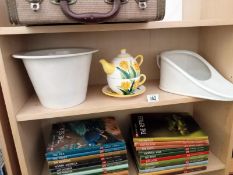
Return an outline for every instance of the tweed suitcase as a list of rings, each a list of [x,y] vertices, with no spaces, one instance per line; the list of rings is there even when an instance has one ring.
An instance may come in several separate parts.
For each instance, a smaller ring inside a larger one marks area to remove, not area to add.
[[[82,23],[104,23],[127,22],[141,22],[159,20],[163,20],[165,13],[165,0],[7,0],[8,9],[10,21],[14,24],[27,25],[59,24]]]

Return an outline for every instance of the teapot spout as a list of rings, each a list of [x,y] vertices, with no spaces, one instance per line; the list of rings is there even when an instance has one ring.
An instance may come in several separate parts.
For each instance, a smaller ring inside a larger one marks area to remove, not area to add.
[[[103,59],[102,58],[99,62],[101,63],[104,70],[107,75],[111,75],[115,70],[115,66],[112,64]]]

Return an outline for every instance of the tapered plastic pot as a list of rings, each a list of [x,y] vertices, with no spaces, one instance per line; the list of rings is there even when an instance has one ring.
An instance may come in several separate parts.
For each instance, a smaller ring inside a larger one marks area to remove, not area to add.
[[[13,57],[18,59],[22,59],[27,71],[34,88],[42,105],[48,108],[67,108],[75,106],[85,101],[86,97],[89,75],[91,62],[93,53],[97,52],[97,50],[84,48],[66,48],[62,49],[53,49],[41,50],[18,53],[13,55]]]

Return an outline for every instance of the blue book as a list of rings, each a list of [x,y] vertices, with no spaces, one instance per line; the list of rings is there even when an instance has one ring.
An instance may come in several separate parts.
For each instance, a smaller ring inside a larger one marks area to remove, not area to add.
[[[125,142],[117,142],[119,143],[107,144],[102,147],[100,146],[89,146],[89,147],[73,149],[61,151],[52,152],[48,152],[45,154],[46,158],[50,158],[54,157],[65,156],[81,153],[94,151],[98,151],[100,152],[102,150],[111,149],[115,150],[113,149],[120,147],[124,147],[126,146]],[[109,152],[111,152],[110,150]]]
[[[140,173],[146,173],[155,172],[167,170],[179,168],[182,168],[188,165],[184,164],[181,164],[179,165],[167,166],[163,167],[155,168],[144,170],[139,170]],[[203,166],[201,165],[206,166],[208,165],[208,161],[202,161],[200,162],[190,163],[189,162],[188,167],[197,166]]]
[[[101,118],[85,120],[75,121],[63,123],[54,124],[52,127],[52,131],[50,139],[45,156],[48,158],[55,157],[63,156],[82,153],[96,151],[115,148],[118,147],[125,147],[125,142],[123,138],[117,122],[114,117],[104,117],[106,118]]]
[[[71,158],[73,158],[85,156],[98,154],[112,152],[124,150],[126,150],[126,149],[125,145],[124,147],[119,147],[102,150],[99,150],[87,152],[80,153],[67,155],[63,156],[53,157],[47,157],[47,159],[46,157],[47,161],[61,160]]]

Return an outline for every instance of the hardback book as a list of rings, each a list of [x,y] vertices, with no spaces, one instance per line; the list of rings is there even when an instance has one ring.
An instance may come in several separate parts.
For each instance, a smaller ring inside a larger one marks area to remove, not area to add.
[[[105,157],[118,155],[127,154],[127,151],[125,150],[121,150],[123,151],[118,151],[106,153],[92,155],[80,157],[74,158],[64,159],[62,160],[48,161],[49,168],[51,166],[53,166],[61,164],[73,162],[85,160],[89,160],[97,158],[101,158]]]
[[[154,168],[169,166],[183,164],[195,163],[196,162],[207,161],[208,159],[208,155],[200,155],[198,156],[191,157],[185,158],[181,158],[168,160],[156,162],[147,163],[143,164],[140,164],[139,160],[137,159],[139,158],[135,158],[138,160],[136,161],[139,169],[144,170]]]
[[[125,161],[113,162],[102,162],[101,164],[97,165],[90,166],[88,165],[84,167],[80,168],[72,169],[67,168],[67,169],[51,170],[50,171],[50,175],[57,175],[68,174],[78,172],[85,172],[85,171],[87,172],[91,170],[94,170],[102,168],[103,169],[115,166],[123,165],[128,164],[128,162],[126,159]]]
[[[132,124],[133,142],[159,141],[177,141],[198,140],[208,140],[208,137],[199,126],[196,121],[192,118],[192,116],[186,113],[144,113],[140,114],[132,114],[131,121],[132,119]]]
[[[206,148],[202,149],[196,150],[180,150],[172,152],[158,153],[153,154],[149,155],[142,155],[138,154],[138,155],[140,159],[141,160],[150,159],[163,157],[172,156],[186,154],[188,154],[202,152],[209,151],[209,148],[204,149]]]
[[[168,175],[174,175],[188,173],[199,171],[202,171],[207,169],[207,167],[205,164],[204,166],[200,165],[201,166],[195,166],[189,167],[179,168],[167,170],[161,171],[160,170],[159,174]],[[148,173],[140,173],[137,175],[158,175],[158,172],[150,172]]]
[[[154,156],[154,155],[166,153],[175,152],[183,151],[187,153],[198,152],[207,151],[209,150],[209,146],[203,146],[199,147],[185,147],[173,148],[159,149],[153,150],[141,151],[137,151],[137,155],[138,154],[141,156],[146,156],[150,155]]]
[[[200,161],[202,162],[198,162],[187,164],[182,164],[178,165],[168,166],[157,168],[150,169],[146,170],[139,170],[139,173],[145,173],[156,172],[160,172],[165,170],[169,170],[179,168],[191,167],[196,166],[206,166],[208,165],[208,161]]]
[[[111,156],[107,157],[98,158],[87,160],[85,160],[73,162],[61,164],[50,166],[49,167],[50,170],[54,170],[55,171],[63,169],[74,169],[81,168],[89,166],[93,166],[100,165],[104,162],[105,163],[111,163],[116,162],[125,161],[127,160],[127,156],[126,154],[122,154],[122,155]]]
[[[88,170],[84,171],[75,172],[73,173],[69,173],[69,175],[82,175],[97,174],[102,174],[111,173],[117,171],[123,171],[128,169],[128,163],[126,164],[119,165],[107,167],[104,168],[104,167],[93,169]]]
[[[136,147],[136,149],[137,151],[150,150],[164,149],[171,148],[180,148],[184,147],[182,148],[193,147],[197,147],[210,146],[207,144],[194,144],[192,145],[172,145],[156,146],[152,146]]]
[[[183,158],[187,158],[195,156],[203,155],[207,155],[210,153],[207,151],[203,152],[199,152],[186,154],[182,154],[170,156],[157,158],[153,158],[142,160],[140,160],[140,164],[142,164],[156,162],[168,160]]]
[[[96,150],[100,150],[109,149],[113,147],[121,145],[121,146],[125,144],[124,140],[121,134],[120,128],[118,127],[117,122],[114,117],[108,117],[104,118],[101,118],[85,120],[75,121],[64,123],[60,123],[52,125],[52,129],[51,138],[47,150],[46,157],[55,156],[53,157],[86,152],[88,152]]]
[[[190,145],[198,144],[202,144],[209,145],[209,141],[207,140],[191,140],[189,141],[169,141],[159,142],[153,141],[155,142],[151,141],[153,142],[135,142],[134,145],[136,147],[140,147],[155,146],[159,146],[174,145],[178,145],[183,146],[190,147]]]
[[[80,153],[67,155],[54,157],[49,157],[45,158],[48,160],[46,161],[60,160],[72,158],[74,158],[86,156],[100,154],[104,153],[113,152],[124,150],[126,150],[126,146],[122,146],[124,147],[116,147],[108,149],[99,150],[87,152]]]

